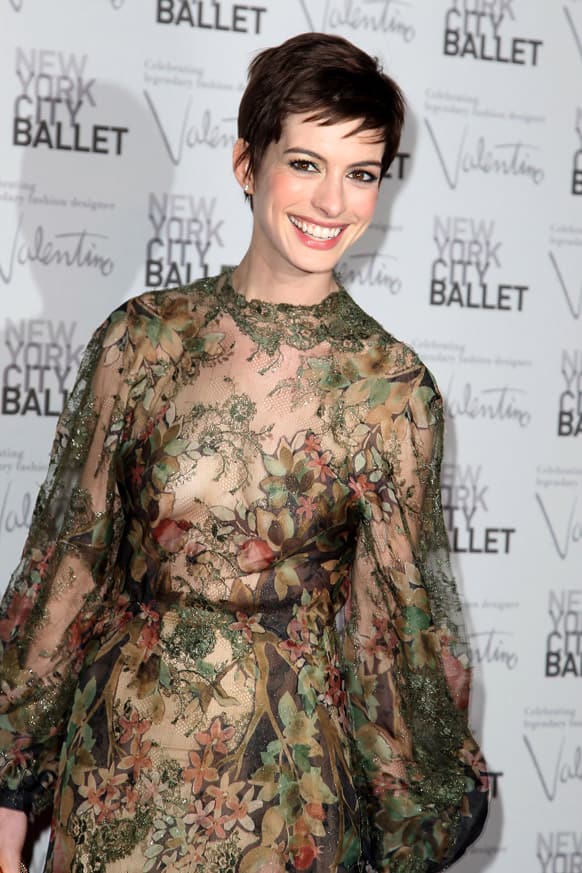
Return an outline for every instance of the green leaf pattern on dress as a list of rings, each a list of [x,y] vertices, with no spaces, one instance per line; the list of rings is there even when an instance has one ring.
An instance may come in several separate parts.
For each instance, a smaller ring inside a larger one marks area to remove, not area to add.
[[[234,291],[228,271],[185,288],[141,295],[122,306],[94,333],[55,438],[47,480],[41,489],[23,556],[4,599],[0,622],[3,657],[0,678],[0,802],[19,808],[55,808],[47,868],[48,873],[126,873],[131,870],[242,873],[295,870],[323,873],[362,869],[365,862],[395,873],[438,870],[475,837],[487,799],[485,765],[467,727],[469,672],[454,582],[450,575],[439,489],[443,418],[441,400],[431,375],[415,354],[362,312],[341,286],[320,304],[307,306],[248,301]]]

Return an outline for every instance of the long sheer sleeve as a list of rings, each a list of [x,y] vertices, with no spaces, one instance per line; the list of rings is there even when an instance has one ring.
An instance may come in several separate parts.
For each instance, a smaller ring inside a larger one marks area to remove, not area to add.
[[[35,811],[51,802],[63,729],[87,640],[93,631],[111,581],[111,571],[124,516],[115,483],[114,454],[122,424],[127,385],[125,312],[122,307],[101,325],[87,346],[75,385],[57,425],[47,477],[40,491],[22,556],[2,601],[0,620],[0,805]]]
[[[367,442],[358,458],[353,482],[359,486],[362,519],[353,571],[346,634],[346,668],[356,748],[363,779],[361,794],[366,798],[370,860],[378,870],[412,873],[444,869],[465,850],[482,829],[487,807],[486,768],[467,726],[470,672],[457,593],[450,569],[440,493],[443,417],[441,398],[429,372],[417,360],[410,368],[394,377],[385,403],[374,407],[369,414]]]

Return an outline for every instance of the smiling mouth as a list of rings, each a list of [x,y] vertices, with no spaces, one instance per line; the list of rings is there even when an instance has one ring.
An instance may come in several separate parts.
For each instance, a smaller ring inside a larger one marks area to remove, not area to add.
[[[308,236],[318,240],[329,240],[337,238],[344,229],[345,226],[335,227],[326,227],[312,223],[308,223],[294,216],[290,215],[288,217],[292,224]]]

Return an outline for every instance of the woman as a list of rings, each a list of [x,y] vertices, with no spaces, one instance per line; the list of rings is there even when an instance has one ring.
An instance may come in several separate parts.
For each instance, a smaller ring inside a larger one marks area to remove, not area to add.
[[[47,871],[85,873],[176,870],[254,873],[375,869],[411,873],[441,869],[462,853],[482,828],[487,796],[482,759],[467,729],[468,674],[440,504],[439,479],[443,415],[439,393],[423,362],[364,313],[342,288],[332,269],[372,219],[381,180],[396,152],[404,116],[401,92],[371,58],[342,38],[306,33],[257,56],[241,104],[233,171],[253,206],[252,243],[237,269],[183,288],[141,295],[116,310],[90,341],[74,391],[58,427],[48,478],[40,495],[24,554],[7,594],[0,629],[4,647],[0,740],[4,751],[0,819],[0,862],[4,873],[15,873],[24,838],[26,811],[52,805],[54,812]]]

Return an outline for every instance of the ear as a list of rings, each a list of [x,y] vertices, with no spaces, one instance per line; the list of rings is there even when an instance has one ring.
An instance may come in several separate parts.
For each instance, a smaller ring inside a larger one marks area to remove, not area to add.
[[[248,161],[249,147],[247,141],[239,137],[235,143],[233,149],[233,171],[236,179],[247,195],[252,195],[254,192],[253,178],[249,173],[249,159]]]

